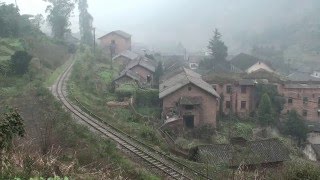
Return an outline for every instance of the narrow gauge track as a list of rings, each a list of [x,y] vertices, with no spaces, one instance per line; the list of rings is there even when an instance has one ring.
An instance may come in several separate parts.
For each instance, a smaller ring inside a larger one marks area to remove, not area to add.
[[[152,166],[164,173],[171,179],[193,179],[189,176],[191,175],[198,178],[196,179],[210,179],[203,174],[196,171],[185,165],[158,151],[138,140],[125,133],[109,124],[102,123],[101,118],[93,114],[89,110],[85,109],[88,113],[85,112],[77,106],[73,105],[66,96],[66,82],[69,78],[72,67],[74,63],[74,59],[68,68],[60,75],[53,92],[66,108],[82,121],[90,127],[99,132],[103,135],[113,140],[117,143],[123,148],[150,164]]]

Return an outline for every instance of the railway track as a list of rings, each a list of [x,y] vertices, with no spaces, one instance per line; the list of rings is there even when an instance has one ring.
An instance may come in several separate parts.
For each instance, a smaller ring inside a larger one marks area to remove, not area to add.
[[[158,151],[138,140],[125,133],[109,124],[102,123],[102,118],[94,114],[88,110],[84,107],[80,108],[72,103],[66,96],[66,83],[70,75],[74,62],[74,60],[59,77],[57,82],[55,86],[52,90],[53,94],[62,102],[65,107],[69,111],[86,125],[105,136],[113,140],[123,149],[140,158],[154,168],[165,174],[169,179],[209,179],[204,175],[185,165]]]

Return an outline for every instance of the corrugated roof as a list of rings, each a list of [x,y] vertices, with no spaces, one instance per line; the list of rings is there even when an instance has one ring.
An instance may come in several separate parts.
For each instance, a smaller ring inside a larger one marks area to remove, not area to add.
[[[132,37],[131,36],[131,35],[125,32],[120,30],[115,30],[117,31],[113,31],[97,39],[105,38],[103,37],[110,35],[112,33],[114,33],[127,39]]]
[[[118,59],[117,58],[122,56],[127,58],[131,60],[134,60],[138,58],[139,56],[139,55],[131,51],[127,50],[119,54],[112,58],[112,60]]]
[[[159,89],[159,98],[162,98],[170,94],[184,86],[190,83],[191,83],[200,88],[217,97],[220,97],[217,93],[212,87],[212,86],[201,79],[201,75],[198,74],[189,69],[183,68],[183,71],[180,73],[164,81],[164,82],[160,84]]]
[[[230,166],[237,166],[241,164],[250,165],[265,163],[280,162],[284,161],[289,160],[289,155],[288,151],[284,145],[280,141],[276,139],[266,139],[268,140],[252,141],[248,141],[242,145],[236,144],[223,144],[203,145],[197,147],[194,155],[196,160],[200,162],[209,162],[215,164],[226,164]]]

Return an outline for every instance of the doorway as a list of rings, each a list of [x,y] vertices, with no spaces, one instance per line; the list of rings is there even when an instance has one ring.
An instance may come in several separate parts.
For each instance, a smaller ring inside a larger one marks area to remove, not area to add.
[[[186,127],[189,128],[194,128],[194,115],[185,115],[184,117],[183,115],[184,122]]]

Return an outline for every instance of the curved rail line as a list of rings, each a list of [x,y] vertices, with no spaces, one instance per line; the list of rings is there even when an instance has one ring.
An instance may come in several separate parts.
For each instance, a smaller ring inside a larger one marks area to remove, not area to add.
[[[152,166],[164,173],[172,179],[192,179],[191,176],[196,177],[199,179],[210,179],[205,175],[173,159],[167,155],[138,140],[116,128],[109,124],[102,123],[103,119],[94,114],[79,103],[82,107],[81,109],[77,106],[71,103],[66,96],[66,81],[68,80],[74,61],[73,61],[68,68],[60,75],[55,87],[53,90],[57,97],[63,104],[66,108],[82,121],[89,126],[100,133],[109,138],[110,138],[120,145],[120,146],[148,163]],[[82,111],[83,108],[86,112]]]

